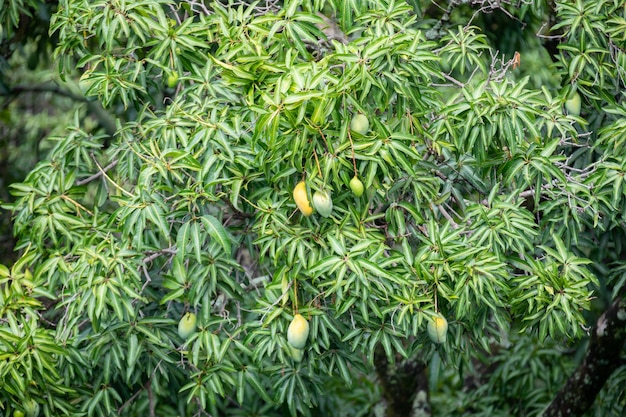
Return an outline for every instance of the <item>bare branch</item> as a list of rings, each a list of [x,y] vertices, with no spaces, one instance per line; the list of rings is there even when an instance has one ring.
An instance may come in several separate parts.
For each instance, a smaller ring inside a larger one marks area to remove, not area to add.
[[[62,96],[70,98],[76,101],[87,102],[87,100],[85,97],[77,95],[67,90],[60,88],[56,85],[46,84],[41,84],[39,85],[20,85],[14,86],[8,90],[8,92],[1,95],[6,96],[18,95],[24,93],[51,93]]]
[[[453,229],[457,229],[460,227],[459,226],[456,222],[442,205],[437,205],[437,207],[441,213],[450,223]]]
[[[118,160],[116,159],[96,173],[88,177],[83,179],[76,182],[76,185],[80,186],[88,183],[100,177],[109,170],[116,166],[118,164]]]
[[[168,254],[175,255],[177,252],[177,248],[174,246],[170,246],[170,247],[162,249],[158,251],[154,252],[150,255],[145,257],[142,261],[145,265],[146,264],[164,254]]]

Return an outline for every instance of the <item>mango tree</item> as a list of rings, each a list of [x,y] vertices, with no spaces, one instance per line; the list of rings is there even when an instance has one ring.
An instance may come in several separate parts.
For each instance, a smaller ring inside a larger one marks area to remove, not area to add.
[[[16,415],[134,416],[139,415],[404,415],[582,415],[587,411],[616,416],[625,405],[623,354],[626,324],[624,245],[626,110],[622,101],[626,69],[625,4],[620,1],[457,1],[445,2],[385,0],[185,1],[63,0],[50,6],[55,69],[64,90],[102,104],[115,126],[87,124],[80,110],[62,135],[48,139],[54,146],[24,180],[11,186],[14,201],[3,206],[13,214],[19,260],[0,269],[0,406]],[[523,31],[526,47],[504,53],[488,31],[492,13]],[[14,0],[1,14],[4,37],[16,36],[21,23],[44,2]]]

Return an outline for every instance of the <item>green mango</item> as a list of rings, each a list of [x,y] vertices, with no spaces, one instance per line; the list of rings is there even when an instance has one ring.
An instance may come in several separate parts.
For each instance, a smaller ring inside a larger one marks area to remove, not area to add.
[[[364,190],[364,186],[360,179],[355,175],[350,181],[349,185],[353,193],[356,197],[360,197],[363,194]]]
[[[196,330],[197,318],[195,314],[191,312],[187,312],[180,320],[178,326],[178,333],[180,337],[184,340],[188,339]]]
[[[304,350],[291,347],[291,355],[292,359],[296,362],[301,362],[303,358],[304,354]]]
[[[365,115],[359,113],[359,114],[354,115],[351,121],[350,126],[351,130],[360,134],[365,135],[369,130],[369,121]]]
[[[565,103],[565,108],[569,114],[576,116],[579,116],[581,111],[581,96],[576,92],[575,91]]]
[[[40,406],[35,400],[31,399],[25,401],[23,405],[25,413],[25,417],[37,417],[39,414],[40,410]]]
[[[172,89],[176,87],[178,83],[178,79],[179,77],[177,72],[170,72],[167,77],[167,86]]]
[[[430,338],[433,343],[440,344],[445,343],[448,327],[448,323],[446,319],[440,314],[439,314],[428,321],[427,327],[427,331]]]
[[[333,204],[332,199],[329,192],[325,191],[316,191],[313,195],[312,199],[313,201],[313,205],[315,209],[318,213],[324,217],[328,217],[332,214]]]

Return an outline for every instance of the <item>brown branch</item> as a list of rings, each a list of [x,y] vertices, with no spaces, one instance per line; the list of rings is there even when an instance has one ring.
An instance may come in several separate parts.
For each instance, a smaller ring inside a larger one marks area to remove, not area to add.
[[[583,416],[592,405],[596,397],[609,377],[620,364],[620,354],[623,350],[626,339],[626,296],[622,295],[616,299],[606,311],[600,316],[592,333],[585,357],[578,367],[544,412],[543,417],[572,417]]]
[[[440,212],[450,223],[452,228],[454,229],[458,229],[460,227],[452,217],[442,205],[437,205],[436,207],[438,208]]]
[[[56,85],[44,84],[37,85],[18,85],[14,86],[5,94],[0,94],[1,95],[6,96],[19,95],[23,93],[51,93],[62,96],[70,98],[73,100],[81,102],[87,102],[87,99],[85,97],[77,95],[67,90],[61,88]]]
[[[5,108],[20,95],[26,93],[50,93],[69,98],[75,101],[83,103],[87,106],[88,110],[93,114],[107,134],[112,137],[116,132],[116,125],[114,117],[103,108],[100,102],[92,101],[83,96],[75,94],[68,90],[62,88],[55,84],[45,83],[47,84],[29,85],[18,85],[11,87],[6,93],[0,93],[0,96],[4,96],[8,99],[0,106],[0,110]]]
[[[152,261],[162,255],[165,254],[175,255],[177,253],[177,249],[173,244],[172,246],[156,251],[149,255],[144,258],[143,259],[141,263],[146,264]]]
[[[96,173],[88,177],[81,180],[78,180],[76,183],[78,186],[86,184],[100,177],[109,170],[117,165],[118,161],[117,159],[116,159]]]
[[[153,394],[151,387],[151,382],[149,379],[146,384],[146,388],[148,393],[149,405],[149,409],[150,417],[155,417],[155,402]]]

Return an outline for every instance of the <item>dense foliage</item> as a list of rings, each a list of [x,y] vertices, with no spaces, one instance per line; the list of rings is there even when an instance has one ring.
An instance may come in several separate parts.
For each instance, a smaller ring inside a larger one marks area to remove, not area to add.
[[[14,201],[3,206],[13,213],[19,260],[0,269],[0,407],[25,411],[34,399],[46,416],[223,415],[370,415],[383,413],[374,368],[379,359],[394,365],[408,360],[426,362],[434,415],[525,415],[541,413],[572,371],[595,317],[624,288],[625,143],[626,3],[616,0],[474,2],[453,1],[433,10],[431,2],[314,0],[246,2],[63,0],[51,13],[55,71],[72,93],[102,104],[117,121],[113,132],[84,119],[84,108],[78,109],[64,132],[48,139],[53,146],[22,182],[11,185]],[[592,413],[617,416],[626,404],[624,367],[617,369]],[[15,38],[21,16],[32,16],[43,1],[12,1],[0,11],[0,35]],[[304,180],[308,198],[325,191],[332,199],[332,214],[304,216],[294,202],[293,189]],[[300,362],[287,341],[287,327],[298,312],[310,322],[310,333]],[[426,326],[439,313],[448,320],[447,337],[433,344]],[[178,334],[178,322],[188,311],[197,315],[197,332]],[[356,175],[366,191],[358,198],[349,186]],[[367,117],[368,127],[350,125],[359,113]],[[515,26],[499,37],[496,22]]]

